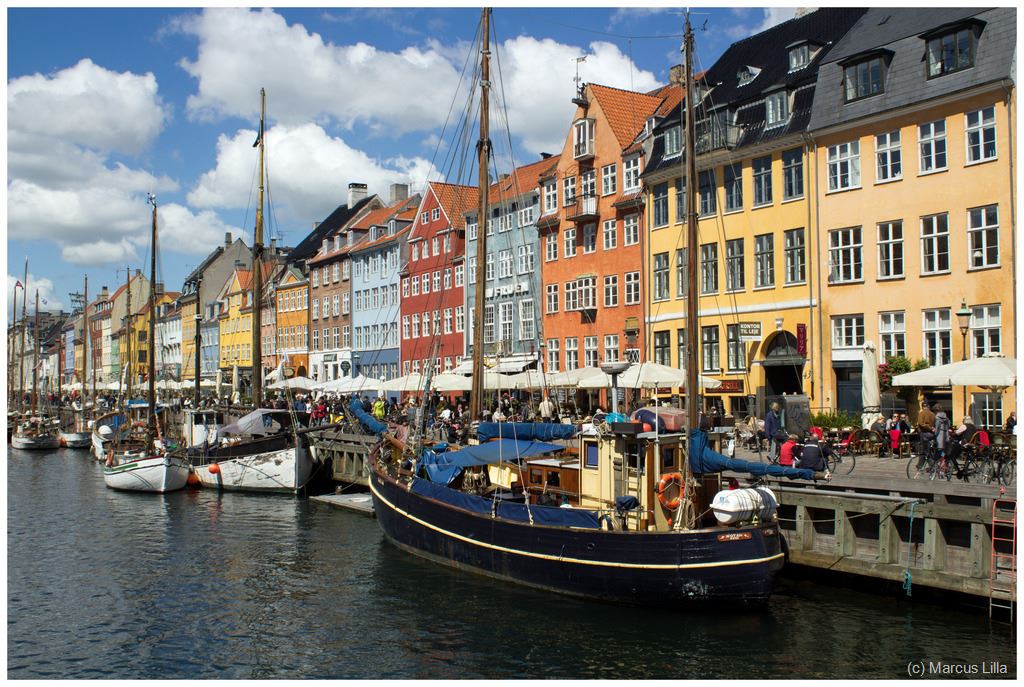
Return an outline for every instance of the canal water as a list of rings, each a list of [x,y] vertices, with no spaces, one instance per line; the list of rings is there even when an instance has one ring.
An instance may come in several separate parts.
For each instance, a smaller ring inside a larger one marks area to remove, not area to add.
[[[1006,665],[1006,677],[1016,676],[1015,639],[1007,625],[989,624],[986,614],[936,602],[914,603],[793,579],[783,579],[767,610],[692,614],[589,603],[512,587],[448,569],[405,555],[385,541],[374,519],[287,497],[185,491],[162,496],[120,493],[105,488],[100,467],[86,451],[63,450],[43,455],[8,449],[8,519],[8,678],[633,678],[904,678],[915,661],[977,666]]]

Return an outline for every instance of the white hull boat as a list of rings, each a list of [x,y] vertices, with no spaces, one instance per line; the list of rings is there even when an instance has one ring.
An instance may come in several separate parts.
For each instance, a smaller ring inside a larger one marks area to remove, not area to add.
[[[92,432],[62,432],[60,436],[60,445],[69,448],[89,448],[92,444]]]
[[[11,444],[13,448],[24,450],[43,450],[56,449],[60,447],[60,442],[57,434],[30,435],[15,433],[12,437]]]
[[[166,456],[145,457],[139,456],[133,460],[130,456],[121,456],[121,464],[104,467],[104,479],[107,487],[118,490],[163,493],[182,489],[186,486],[190,469],[187,459],[179,456],[165,455]]]
[[[203,487],[231,491],[271,492],[294,494],[306,486],[313,472],[313,459],[307,446],[291,447],[249,455],[218,458],[216,463],[195,466],[194,470]]]

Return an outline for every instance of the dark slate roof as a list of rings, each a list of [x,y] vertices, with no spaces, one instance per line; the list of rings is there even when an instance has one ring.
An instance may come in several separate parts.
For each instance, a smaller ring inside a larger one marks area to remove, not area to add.
[[[717,106],[728,102],[731,107],[759,99],[765,92],[784,86],[792,89],[804,84],[814,82],[818,65],[827,57],[830,49],[865,12],[865,8],[822,8],[803,16],[789,20],[760,33],[732,44],[704,75],[704,80],[712,90],[710,96]],[[785,46],[806,40],[824,46],[811,63],[802,69],[789,74],[789,53]],[[743,86],[739,85],[738,73],[745,66],[758,67],[761,71],[754,80]]]
[[[360,200],[351,209],[346,205],[339,206],[329,215],[289,253],[287,261],[292,262],[307,260],[316,254],[322,244],[323,239],[346,224],[374,197],[369,196]]]
[[[1016,44],[1016,8],[956,8],[902,9],[877,7],[868,11],[829,55],[820,68],[817,92],[810,124],[810,130],[817,130],[933,99],[983,84],[1011,78]],[[926,74],[926,43],[920,36],[930,30],[972,17],[985,22],[979,38],[974,67],[929,79]],[[885,49],[892,53],[886,74],[883,93],[850,103],[845,102],[842,85],[843,67],[837,62],[875,49]]]

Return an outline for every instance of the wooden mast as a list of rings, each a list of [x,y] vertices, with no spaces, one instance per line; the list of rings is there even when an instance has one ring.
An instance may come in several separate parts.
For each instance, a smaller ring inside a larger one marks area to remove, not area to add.
[[[19,366],[19,389],[18,393],[19,401],[19,410],[24,414],[25,406],[24,400],[25,386],[24,373],[27,319],[27,288],[28,260],[26,257],[25,264],[25,274],[23,284],[23,297],[22,320]]]
[[[157,430],[156,425],[155,358],[155,338],[156,300],[155,296],[156,274],[157,228],[157,204],[155,195],[149,195],[149,202],[153,205],[152,216],[151,241],[151,266],[149,295],[147,368],[148,388],[147,400],[149,409],[147,424],[146,456],[151,455],[154,449],[154,439]]]
[[[127,402],[131,397],[132,379],[133,369],[131,356],[132,328],[131,297],[130,299],[131,285],[131,269],[129,265],[127,268],[126,289],[126,322],[124,326],[125,332],[125,349],[123,352],[126,356],[127,365],[125,376],[126,382],[124,399],[125,407],[127,407]]]
[[[18,336],[17,301],[17,283],[13,291],[12,314],[13,319],[12,324],[8,338],[8,347],[9,361],[8,368],[9,372],[8,377],[8,397],[11,409],[17,406],[14,402],[15,396],[15,382],[14,365],[17,358],[16,354],[17,348],[16,344]],[[16,397],[21,398],[21,391],[19,390]]]
[[[36,299],[34,323],[33,352],[33,361],[32,384],[33,388],[32,395],[32,415],[35,416],[37,411],[38,387],[38,357],[40,340],[39,305],[39,292],[37,287],[36,292]]]
[[[198,409],[200,401],[200,392],[201,334],[200,330],[202,319],[202,309],[204,306],[201,297],[201,292],[202,280],[200,275],[197,282],[196,297],[196,311],[194,315],[195,328],[194,339],[194,407]]]
[[[262,362],[261,337],[262,269],[261,260],[263,245],[263,229],[265,134],[264,130],[265,110],[265,89],[260,88],[260,125],[258,142],[259,146],[259,169],[258,206],[256,212],[256,222],[252,255],[253,268],[252,285],[252,391],[254,408],[259,408],[262,404]]]
[[[485,371],[484,362],[485,269],[487,250],[487,232],[489,177],[488,173],[491,145],[489,137],[489,26],[490,8],[483,8],[482,23],[480,119],[480,138],[478,144],[479,172],[479,192],[475,296],[476,308],[473,325],[474,340],[473,349],[473,371],[470,404],[470,417],[474,420],[481,420]]]
[[[83,322],[83,360],[81,372],[81,391],[80,400],[84,419],[86,400],[86,379],[89,356],[90,331],[88,316],[88,305],[89,301],[88,292],[88,276],[86,275],[84,279]]]
[[[699,426],[698,381],[698,329],[697,262],[698,236],[696,190],[697,179],[696,162],[694,94],[692,68],[694,41],[688,12],[685,19],[684,42],[685,132],[685,179],[687,226],[686,243],[687,294],[686,305],[686,412],[687,446],[691,447],[690,432]],[[684,461],[684,485],[690,478],[690,459]],[[685,491],[687,501],[691,498],[692,490],[687,487]]]

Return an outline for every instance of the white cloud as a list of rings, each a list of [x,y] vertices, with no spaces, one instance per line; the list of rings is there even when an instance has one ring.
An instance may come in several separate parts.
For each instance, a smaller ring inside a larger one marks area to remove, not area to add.
[[[105,152],[138,153],[151,143],[160,132],[168,115],[157,93],[157,83],[153,74],[138,75],[129,72],[117,73],[98,66],[88,59],[83,59],[73,66],[49,76],[37,74],[12,79],[8,85],[8,123],[10,128],[19,132],[39,134]]]
[[[161,252],[170,251],[195,255],[207,255],[212,248],[220,244],[227,231],[238,237],[243,233],[241,229],[225,222],[211,210],[205,210],[195,213],[183,205],[172,203],[159,206],[158,214],[159,244]]]
[[[269,118],[292,127],[314,120],[329,129],[332,122],[348,129],[360,122],[376,136],[433,130],[443,124],[453,100],[469,46],[464,43],[445,44],[430,38],[420,47],[410,46],[394,53],[363,43],[336,46],[299,24],[288,25],[284,18],[270,10],[220,9],[207,10],[179,23],[183,30],[199,39],[197,58],[180,62],[182,67],[197,80],[197,92],[188,99],[188,116],[201,120],[235,116],[257,121],[259,87],[267,87]],[[603,41],[580,47],[521,35],[503,42],[499,55],[512,134],[533,152],[561,148],[574,108],[570,101],[574,90],[575,57],[589,55],[580,73],[585,79],[620,88],[646,91],[658,85],[653,73],[639,69],[617,46]],[[464,92],[454,99],[456,113],[466,100]],[[492,79],[497,80],[497,60],[492,63]],[[501,95],[497,87],[491,91],[495,99]]]
[[[138,255],[132,241],[128,239],[122,239],[118,241],[101,240],[97,241],[64,245],[61,250],[61,259],[67,262],[80,265],[119,265],[137,261]]]
[[[28,288],[27,295],[28,299],[27,314],[32,317],[35,305],[35,291],[39,290],[41,310],[60,310],[66,307],[63,300],[55,295],[53,282],[49,279],[38,277],[30,272],[28,276]],[[8,309],[11,306],[16,283],[21,282],[24,275],[16,276],[7,274],[7,291],[6,296]],[[22,309],[22,301],[26,292],[19,287],[17,291],[17,315],[20,321]]]
[[[388,160],[375,160],[362,151],[353,148],[340,138],[329,136],[319,125],[308,123],[298,126],[277,125],[267,131],[269,179],[268,187],[279,215],[305,221],[321,218],[338,205],[346,202],[348,182],[367,182],[369,192],[386,196],[390,183],[407,183],[420,190],[433,170],[426,159],[400,157]],[[199,208],[226,209],[246,208],[255,202],[255,170],[258,160],[251,146],[256,131],[243,129],[231,137],[223,135],[218,138],[216,167],[202,175],[187,197],[188,203]]]

